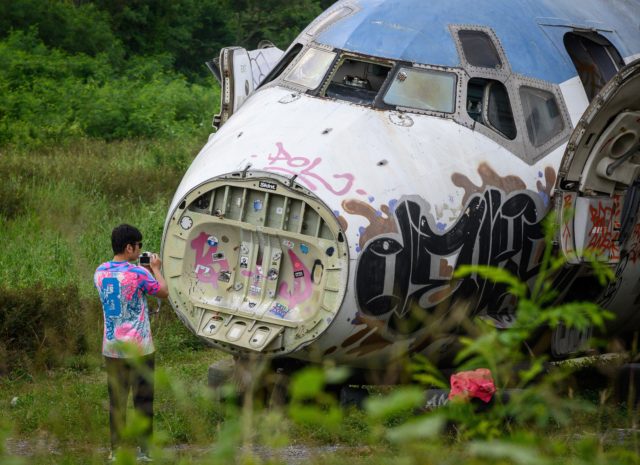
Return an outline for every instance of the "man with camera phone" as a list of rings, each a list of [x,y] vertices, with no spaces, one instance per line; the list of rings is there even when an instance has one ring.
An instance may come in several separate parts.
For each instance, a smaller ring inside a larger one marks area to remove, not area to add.
[[[153,429],[154,372],[155,362],[155,350],[151,333],[147,295],[153,295],[159,298],[168,298],[168,287],[161,273],[162,262],[157,255],[146,252],[142,254],[142,233],[136,228],[125,223],[113,229],[111,238],[114,255],[113,259],[100,265],[94,275],[94,283],[100,295],[104,316],[104,330],[102,352],[105,359],[110,404],[111,460],[122,441],[122,434],[126,421],[126,410],[128,395],[132,391],[135,410],[145,418],[145,433],[139,440],[138,461],[149,461],[149,444]],[[139,265],[131,263],[140,260]]]

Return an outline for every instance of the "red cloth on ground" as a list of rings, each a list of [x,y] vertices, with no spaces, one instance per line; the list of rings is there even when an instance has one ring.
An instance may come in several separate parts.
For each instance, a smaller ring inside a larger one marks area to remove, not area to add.
[[[467,371],[453,374],[450,379],[451,389],[449,395],[449,399],[462,399],[467,400],[471,398],[477,398],[486,403],[490,401],[496,390],[495,385],[490,370],[484,368],[480,368],[473,371]]]

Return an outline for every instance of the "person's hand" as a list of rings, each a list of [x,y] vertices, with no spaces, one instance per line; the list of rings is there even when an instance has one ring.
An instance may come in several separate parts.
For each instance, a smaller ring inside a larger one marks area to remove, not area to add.
[[[159,254],[154,253],[151,255],[150,262],[150,268],[155,272],[153,273],[160,272],[162,264],[162,262],[158,255]]]

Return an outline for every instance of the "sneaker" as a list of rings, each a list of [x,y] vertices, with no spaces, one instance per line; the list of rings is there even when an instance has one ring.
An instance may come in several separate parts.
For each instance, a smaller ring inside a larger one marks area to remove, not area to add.
[[[146,463],[153,462],[153,459],[149,457],[149,455],[145,452],[138,448],[136,459],[137,462]]]

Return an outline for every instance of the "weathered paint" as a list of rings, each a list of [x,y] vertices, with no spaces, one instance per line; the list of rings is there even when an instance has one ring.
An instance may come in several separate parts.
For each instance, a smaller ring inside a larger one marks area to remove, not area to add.
[[[349,277],[339,284],[346,293],[338,314],[326,317],[322,331],[305,340],[308,350],[294,350],[294,357],[313,358],[316,353],[358,366],[379,365],[405,351],[446,351],[452,342],[434,319],[431,327],[411,318],[417,310],[439,318],[451,311],[464,315],[479,314],[499,324],[510,324],[514,300],[503,288],[474,276],[453,283],[453,271],[462,264],[489,264],[505,267],[525,282],[534,279],[543,249],[541,221],[553,206],[553,190],[565,145],[560,145],[530,165],[488,136],[445,117],[383,111],[270,86],[254,93],[208,142],[187,172],[174,197],[167,222],[189,192],[212,179],[226,174],[258,170],[285,176],[306,189],[334,213],[349,248]],[[463,0],[429,2],[411,1],[412,9],[394,0],[337,3],[336,7],[355,4],[355,13],[333,24],[314,39],[319,43],[376,56],[436,65],[457,66],[460,61],[448,25],[468,23],[492,27],[500,40],[513,71],[559,85],[572,123],[576,123],[588,103],[576,72],[560,42],[567,25],[595,24],[588,11],[602,13],[599,29],[627,57],[640,52],[639,33],[628,24],[629,14],[618,20],[615,8],[637,9],[636,1],[613,7],[598,0],[588,0],[590,7],[578,10],[567,2],[517,0],[519,8],[504,0],[494,1],[485,12]],[[315,311],[306,304],[318,293],[310,262],[305,264],[304,242],[283,244],[294,276],[276,276],[278,303],[269,308],[272,316],[290,320],[293,307],[301,319]],[[635,225],[626,256],[616,268],[621,281],[604,294],[612,309],[640,306],[640,223]],[[616,212],[595,208],[589,242],[616,255],[602,223],[613,224]],[[197,279],[208,285],[215,270],[207,257],[201,254],[200,270],[193,270]],[[575,231],[563,223],[562,243],[575,244]],[[260,188],[282,193],[285,184],[275,178]],[[248,279],[263,276],[266,270],[242,269]],[[567,198],[565,208],[574,208],[576,198]],[[256,214],[263,210],[262,202],[251,206]],[[252,294],[264,292],[255,281]],[[326,249],[327,258],[335,252],[333,246]],[[398,124],[400,116],[412,124]],[[615,32],[601,30],[613,24]]]

